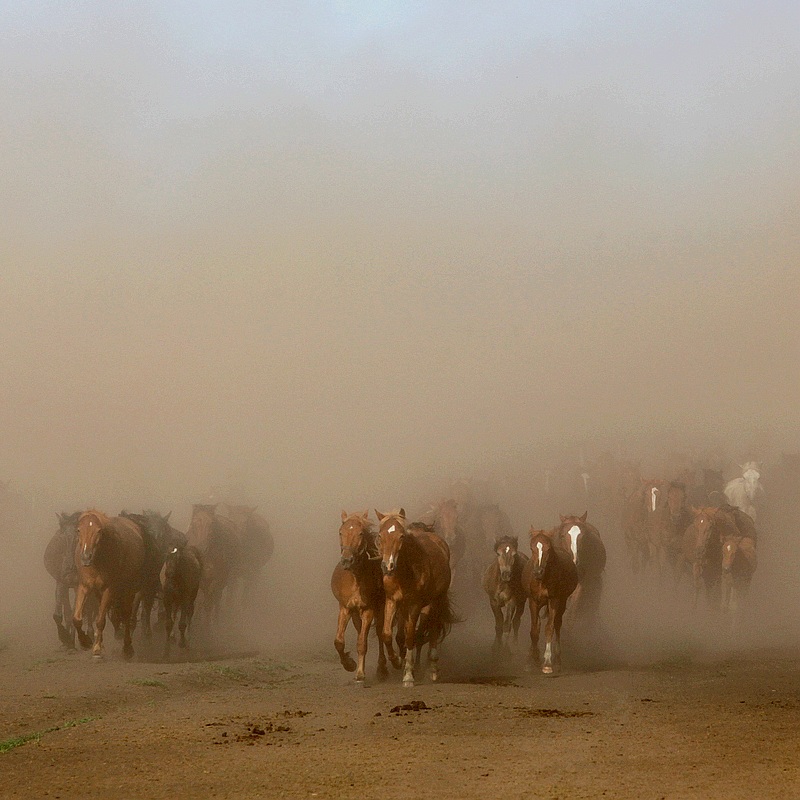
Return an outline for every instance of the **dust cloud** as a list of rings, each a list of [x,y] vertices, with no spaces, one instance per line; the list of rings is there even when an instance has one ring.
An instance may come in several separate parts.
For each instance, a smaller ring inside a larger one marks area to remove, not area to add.
[[[797,186],[800,180],[797,7],[784,1],[751,6],[710,1],[659,8],[598,0],[571,11],[512,3],[506,11],[354,2],[280,3],[268,14],[254,3],[138,4],[123,8],[88,1],[63,8],[42,1],[0,11],[0,171],[0,364],[0,479],[4,480],[0,632],[36,624],[49,638],[51,586],[40,556],[55,527],[54,513],[88,507],[174,510],[173,521],[185,530],[191,504],[222,496],[259,505],[277,539],[253,639],[273,645],[291,607],[305,620],[294,641],[329,643],[334,607],[326,582],[336,559],[339,510],[403,506],[420,511],[460,480],[485,481],[523,539],[530,524],[550,526],[558,512],[540,499],[544,470],[570,474],[604,454],[642,460],[645,470],[672,480],[672,453],[736,474],[736,462],[750,457],[778,465],[782,452],[800,451],[797,298],[800,292]],[[606,623],[650,643],[670,609],[635,611],[615,588],[626,584],[617,530],[610,520]],[[797,595],[777,551],[764,557],[759,574],[785,605]],[[775,543],[792,531],[774,529]]]

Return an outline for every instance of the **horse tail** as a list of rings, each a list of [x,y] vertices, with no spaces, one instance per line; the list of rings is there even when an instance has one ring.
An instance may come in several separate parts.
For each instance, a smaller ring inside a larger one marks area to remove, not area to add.
[[[436,619],[440,627],[440,641],[444,639],[450,632],[453,625],[462,621],[462,620],[456,613],[452,603],[449,591],[438,600],[435,611]]]

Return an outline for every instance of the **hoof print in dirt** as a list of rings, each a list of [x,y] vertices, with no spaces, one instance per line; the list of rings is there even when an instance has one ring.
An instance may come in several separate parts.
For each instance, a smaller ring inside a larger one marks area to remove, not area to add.
[[[390,709],[390,713],[398,716],[402,716],[409,712],[418,712],[432,709],[423,701],[418,700],[395,706]]]

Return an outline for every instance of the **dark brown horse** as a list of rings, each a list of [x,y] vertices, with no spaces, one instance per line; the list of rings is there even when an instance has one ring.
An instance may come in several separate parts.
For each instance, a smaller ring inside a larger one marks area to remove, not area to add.
[[[274,542],[270,527],[266,519],[257,512],[257,506],[237,505],[225,503],[218,506],[217,515],[231,520],[236,527],[239,540],[240,560],[241,566],[238,577],[241,583],[241,603],[246,606],[252,601],[253,593],[266,565],[274,553]]]
[[[606,564],[606,549],[597,528],[587,522],[587,512],[580,516],[560,516],[561,524],[552,532],[555,542],[570,553],[576,566],[579,583],[571,602],[570,617],[593,619],[599,609],[603,583],[603,574]]]
[[[531,638],[530,663],[541,668],[543,673],[551,674],[561,669],[560,634],[564,612],[569,598],[578,586],[577,569],[569,551],[565,550],[551,532],[530,528],[530,541],[532,556],[523,569],[521,581],[528,598],[531,617]],[[546,609],[544,664],[539,651],[540,612]]]
[[[662,528],[663,512],[666,502],[665,482],[659,479],[642,480],[638,488],[630,494],[626,502],[623,514],[623,531],[633,574],[650,571],[660,575],[661,563],[665,559],[662,550]]]
[[[495,557],[484,573],[482,585],[489,598],[490,605],[495,619],[495,636],[494,647],[495,653],[503,648],[505,634],[507,647],[509,637],[513,635],[513,641],[516,646],[518,633],[527,597],[522,581],[522,573],[529,559],[526,555],[518,551],[518,541],[516,536],[502,536],[495,541],[494,547]]]
[[[401,509],[384,515],[375,510],[380,524],[379,543],[386,601],[382,638],[390,660],[395,668],[401,668],[401,658],[395,655],[392,643],[392,629],[397,614],[398,624],[404,625],[402,640],[405,651],[403,685],[411,688],[414,684],[414,650],[417,645],[421,648],[423,642],[418,640],[418,625],[429,645],[428,657],[432,682],[438,680],[438,645],[448,631],[453,619],[448,592],[451,580],[449,547],[445,541],[435,534],[425,531],[415,532],[407,531],[405,511]]]
[[[176,617],[181,614],[178,626],[180,635],[179,644],[181,648],[187,648],[186,632],[191,623],[203,571],[203,562],[201,553],[196,547],[176,541],[166,554],[162,591],[165,619],[166,634],[164,652],[164,659],[169,657],[173,630]]]
[[[69,648],[75,648],[75,636],[72,624],[73,609],[70,599],[70,589],[77,589],[77,570],[74,557],[77,538],[77,524],[81,511],[70,514],[64,513],[58,514],[59,527],[47,544],[43,558],[45,568],[55,581],[55,604],[53,615],[60,641]]]
[[[94,594],[99,597],[99,606],[94,628],[93,656],[102,655],[103,633],[108,612],[114,611],[124,629],[124,653],[127,658],[133,655],[131,636],[134,597],[141,584],[145,550],[142,532],[136,524],[122,517],[111,518],[96,509],[82,513],[77,523],[78,533],[75,560],[78,573],[78,586],[73,617],[73,624],[81,644],[85,649],[92,645],[91,638],[82,631],[82,615],[87,595]]]
[[[342,511],[342,521],[339,529],[340,551],[340,560],[334,569],[331,580],[331,589],[339,604],[338,624],[334,645],[342,664],[347,671],[356,671],[355,681],[362,683],[365,679],[365,664],[369,631],[373,621],[379,634],[379,654],[377,673],[380,679],[388,674],[383,642],[380,637],[383,626],[385,597],[379,555],[367,511],[352,514]],[[358,665],[345,649],[345,632],[350,619],[358,633]]]
[[[204,597],[204,609],[207,621],[219,621],[223,592],[231,590],[241,573],[241,547],[239,531],[234,522],[216,513],[217,504],[195,504],[193,508],[190,524],[186,534],[188,543],[197,548],[201,555],[203,564],[201,587]]]

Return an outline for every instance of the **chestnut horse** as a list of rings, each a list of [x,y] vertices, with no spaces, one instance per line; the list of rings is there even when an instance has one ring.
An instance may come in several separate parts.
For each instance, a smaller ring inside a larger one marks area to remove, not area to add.
[[[435,533],[441,537],[447,543],[450,553],[450,559],[451,577],[455,576],[456,570],[464,556],[467,542],[463,529],[460,524],[457,504],[454,499],[442,499],[435,509],[433,525]]]
[[[77,588],[77,572],[74,556],[77,538],[77,524],[81,511],[70,514],[65,513],[57,514],[59,527],[47,544],[43,558],[44,566],[56,583],[53,619],[56,625],[59,639],[65,646],[74,649],[74,631],[72,625],[73,612],[69,591]]]
[[[216,513],[217,504],[195,504],[192,510],[192,515],[186,536],[189,544],[197,548],[201,555],[203,564],[203,571],[201,582],[204,598],[204,608],[207,621],[219,621],[223,593],[227,590],[229,594],[240,574],[241,562],[241,549],[239,532],[234,522]]]
[[[87,596],[91,593],[99,596],[99,607],[94,627],[93,656],[102,655],[103,635],[107,613],[113,609],[118,615],[120,623],[124,628],[124,655],[129,658],[133,655],[131,635],[134,597],[141,584],[145,552],[144,536],[136,523],[121,517],[110,518],[98,510],[89,510],[80,515],[78,522],[78,538],[75,553],[75,561],[78,573],[78,585],[73,616],[73,624],[82,647],[87,648],[93,643],[90,638],[82,629],[82,615]]]
[[[555,542],[569,552],[576,567],[579,583],[571,602],[570,617],[586,617],[591,620],[599,609],[603,582],[603,574],[606,564],[606,550],[597,528],[587,522],[587,512],[580,516],[560,516],[561,523],[552,533]]]
[[[578,586],[578,572],[570,553],[560,545],[560,540],[554,537],[552,532],[530,529],[531,558],[524,566],[521,582],[529,600],[531,619],[531,634],[530,663],[541,668],[544,674],[553,674],[561,669],[560,634],[564,612],[569,598]],[[541,621],[540,612],[546,608],[544,664],[542,664],[538,646]]]
[[[331,589],[339,604],[338,624],[334,645],[343,666],[349,672],[356,671],[355,681],[362,683],[365,679],[365,664],[369,631],[373,621],[379,634],[379,653],[377,674],[380,679],[388,674],[386,658],[380,634],[383,626],[385,597],[379,557],[368,512],[349,514],[342,510],[342,520],[339,530],[340,560],[334,569],[331,580]],[[345,650],[345,632],[350,619],[358,633],[358,665]]]
[[[429,645],[428,657],[432,682],[438,680],[438,645],[448,631],[453,620],[448,591],[451,583],[450,552],[447,543],[437,535],[423,530],[418,532],[407,531],[405,511],[402,509],[385,514],[375,511],[380,524],[379,543],[386,601],[382,637],[389,659],[395,668],[401,668],[401,656],[405,656],[403,683],[404,687],[414,687],[414,646],[422,647],[423,641],[417,642],[419,622],[420,633],[424,633]],[[392,630],[396,614],[403,629],[402,639],[405,652],[395,656],[392,641]]]
[[[495,618],[495,635],[494,648],[495,652],[501,650],[504,643],[503,638],[505,633],[506,645],[509,637],[513,632],[513,641],[516,646],[522,616],[524,612],[527,595],[522,583],[523,569],[529,560],[526,555],[518,551],[518,539],[514,536],[502,536],[496,540],[494,546],[495,558],[485,571],[482,582],[483,589],[488,595],[491,608]]]
[[[642,479],[638,488],[628,497],[623,515],[623,530],[633,573],[636,574],[653,569],[659,576],[666,559],[662,544],[663,511],[666,503],[665,482],[659,479],[646,480]]]

